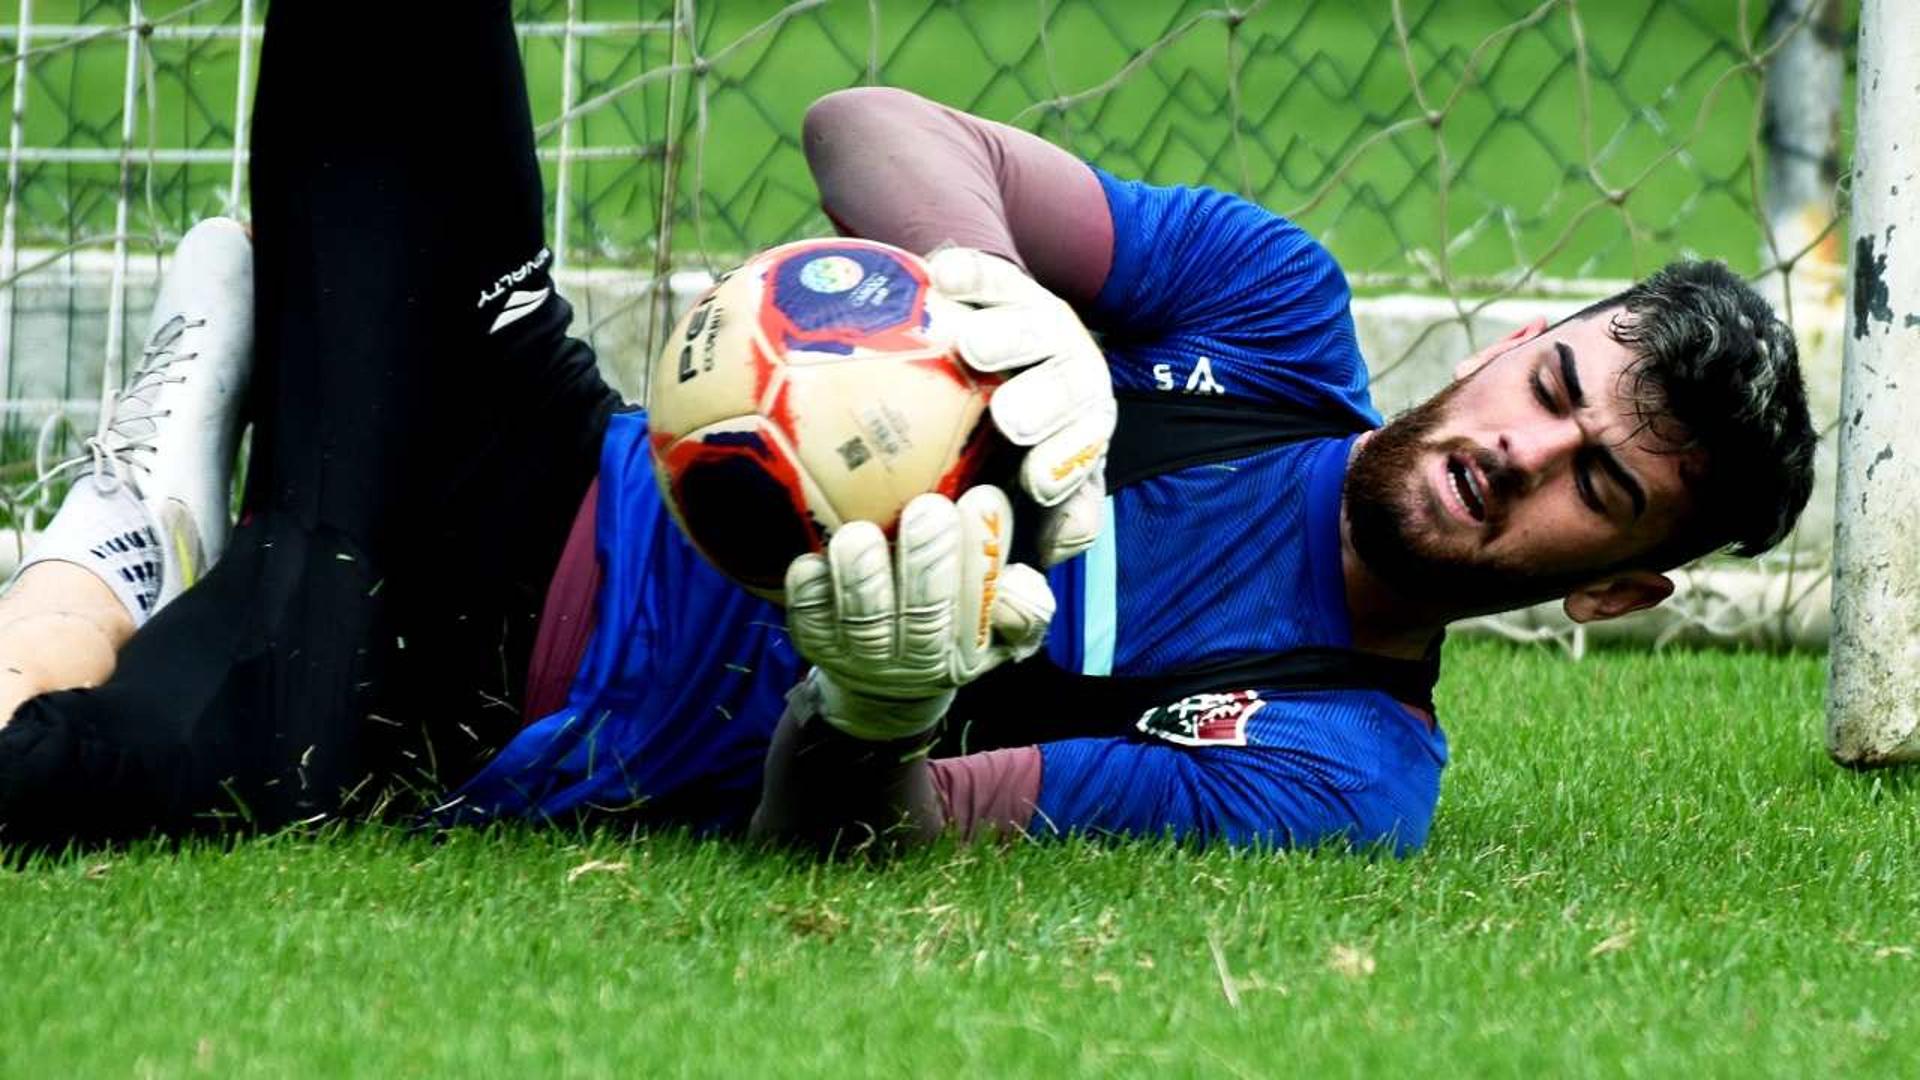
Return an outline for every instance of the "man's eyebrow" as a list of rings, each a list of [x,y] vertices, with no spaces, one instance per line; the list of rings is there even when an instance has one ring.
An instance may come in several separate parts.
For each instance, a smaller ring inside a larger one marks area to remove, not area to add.
[[[1585,401],[1572,350],[1564,341],[1555,341],[1554,346],[1558,356],[1562,380],[1573,408],[1584,407]]]

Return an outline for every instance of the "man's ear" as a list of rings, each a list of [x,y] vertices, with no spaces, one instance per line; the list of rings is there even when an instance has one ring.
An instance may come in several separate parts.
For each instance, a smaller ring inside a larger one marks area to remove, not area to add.
[[[1548,326],[1547,318],[1537,317],[1463,360],[1456,366],[1454,377],[1456,381],[1467,378],[1497,356],[1522,343],[1542,334]]]
[[[1628,570],[1584,585],[1570,593],[1563,602],[1565,612],[1576,624],[1608,620],[1652,607],[1667,599],[1674,591],[1674,582],[1665,575],[1645,570]]]

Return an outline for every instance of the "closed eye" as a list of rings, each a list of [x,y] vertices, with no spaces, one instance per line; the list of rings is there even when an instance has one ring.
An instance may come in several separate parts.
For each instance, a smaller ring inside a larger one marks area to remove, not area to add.
[[[1604,501],[1598,492],[1593,479],[1593,463],[1590,456],[1582,454],[1576,462],[1574,473],[1577,490],[1583,502],[1592,510],[1603,517],[1610,517]]]
[[[1576,457],[1574,472],[1577,494],[1588,507],[1603,517],[1612,518],[1593,476],[1596,470],[1604,472],[1612,488],[1629,501],[1632,520],[1640,518],[1646,510],[1647,498],[1643,487],[1610,450],[1600,446],[1590,446]],[[1558,374],[1568,399],[1563,405],[1548,382],[1549,362],[1545,361],[1535,367],[1530,376],[1531,392],[1539,404],[1555,417],[1566,416],[1586,405],[1572,349],[1563,342],[1555,342],[1554,349]]]
[[[1561,410],[1551,391],[1547,386],[1542,374],[1543,368],[1535,367],[1530,380],[1533,393],[1539,404],[1551,414],[1557,416],[1562,414]]]

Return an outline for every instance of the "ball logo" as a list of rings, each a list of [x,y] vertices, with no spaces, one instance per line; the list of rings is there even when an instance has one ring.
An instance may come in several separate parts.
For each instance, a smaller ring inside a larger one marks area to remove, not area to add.
[[[806,288],[817,293],[834,294],[846,292],[860,283],[865,274],[863,268],[853,259],[838,255],[829,255],[810,260],[801,268],[800,283]]]
[[[916,334],[928,324],[924,300],[929,285],[923,271],[901,252],[857,241],[839,241],[790,253],[776,260],[766,273],[771,288],[765,295],[759,319],[769,339],[777,348],[804,348],[810,351],[850,353],[857,343],[884,349],[925,348],[926,342]]]

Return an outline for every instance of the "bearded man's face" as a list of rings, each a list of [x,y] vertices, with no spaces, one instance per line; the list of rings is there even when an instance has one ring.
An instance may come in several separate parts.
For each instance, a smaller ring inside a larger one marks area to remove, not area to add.
[[[1455,383],[1366,438],[1349,464],[1345,490],[1346,515],[1354,550],[1366,567],[1408,600],[1443,610],[1450,619],[1500,611],[1564,595],[1664,545],[1684,517],[1689,497],[1684,474],[1697,460],[1673,449],[1645,423],[1630,394],[1632,355],[1606,332],[1611,312],[1600,312],[1553,328],[1518,332],[1463,364]]]

